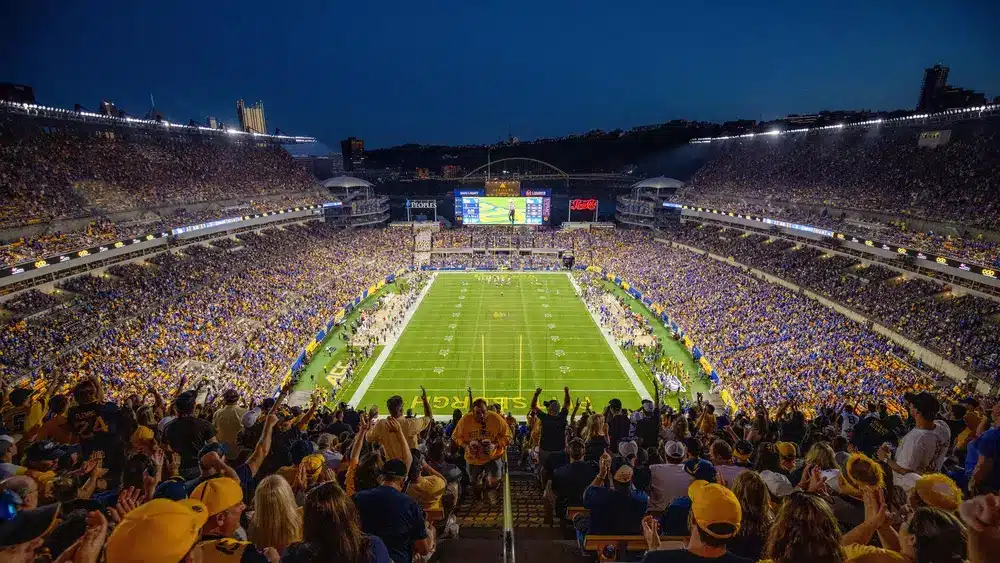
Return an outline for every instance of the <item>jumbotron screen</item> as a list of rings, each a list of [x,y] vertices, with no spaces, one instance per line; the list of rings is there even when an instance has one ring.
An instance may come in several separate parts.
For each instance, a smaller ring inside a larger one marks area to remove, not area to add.
[[[547,197],[502,197],[462,196],[456,198],[456,221],[466,225],[541,225],[548,224],[551,207],[551,199]]]

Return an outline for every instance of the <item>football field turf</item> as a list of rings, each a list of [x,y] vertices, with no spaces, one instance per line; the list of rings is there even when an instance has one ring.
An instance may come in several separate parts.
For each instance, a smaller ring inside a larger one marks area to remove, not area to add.
[[[364,380],[347,395],[351,403],[365,406],[375,404],[384,412],[386,398],[397,394],[403,397],[405,406],[420,414],[420,385],[427,389],[435,415],[449,415],[454,408],[469,409],[467,389],[517,415],[525,415],[536,386],[544,389],[540,400],[562,397],[564,385],[570,387],[572,396],[590,400],[598,411],[614,396],[629,405],[637,405],[640,397],[635,385],[648,385],[633,375],[631,379],[573,287],[567,273],[482,273],[439,273],[396,342],[379,364],[377,359],[366,376],[371,377],[369,386]],[[499,278],[509,279],[508,283],[497,283]],[[650,396],[650,387],[642,396]]]

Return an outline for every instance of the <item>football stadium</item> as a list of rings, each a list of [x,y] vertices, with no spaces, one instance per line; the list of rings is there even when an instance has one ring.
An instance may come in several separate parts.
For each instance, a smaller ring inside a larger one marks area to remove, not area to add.
[[[617,561],[738,563],[997,562],[1000,535],[1000,100],[948,82],[983,76],[975,56],[950,67],[902,65],[909,82],[891,88],[919,94],[917,108],[768,114],[786,95],[752,80],[745,87],[770,92],[758,119],[735,119],[747,108],[719,98],[699,70],[689,117],[625,128],[634,115],[567,84],[556,103],[510,85],[504,104],[522,104],[533,125],[495,114],[494,99],[475,99],[477,115],[460,110],[490,73],[428,67],[421,78],[402,73],[347,30],[341,40],[359,47],[343,64],[366,64],[351,89],[296,65],[328,62],[304,51],[280,64],[290,85],[274,78],[256,44],[241,46],[260,73],[226,74],[207,62],[224,49],[208,36],[187,69],[206,83],[164,86],[160,64],[119,64],[127,79],[100,74],[101,89],[124,88],[122,102],[73,103],[93,90],[53,57],[113,56],[88,44],[23,50],[39,74],[17,70],[9,78],[37,83],[0,85],[0,563],[270,562],[441,563],[476,561],[570,563]],[[623,126],[521,141],[511,130],[560,131],[563,117]],[[260,85],[268,103],[235,101],[235,120],[218,111],[218,93]],[[61,30],[120,32],[67,8]],[[503,121],[507,138],[469,144],[476,122]],[[842,91],[810,97],[823,83],[795,85],[811,103],[824,104]],[[533,64],[537,55],[506,45],[494,55]],[[144,79],[169,93],[145,105]],[[380,92],[360,88],[383,73],[393,78]],[[897,98],[873,84],[872,104]],[[422,20],[381,15],[409,28]],[[781,72],[796,73],[778,57],[768,57]]]

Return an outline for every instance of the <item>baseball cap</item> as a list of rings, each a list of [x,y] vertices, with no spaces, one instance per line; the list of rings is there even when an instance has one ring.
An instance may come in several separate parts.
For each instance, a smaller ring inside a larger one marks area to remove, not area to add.
[[[0,436],[0,455],[6,454],[7,451],[17,443],[11,436],[5,434]]]
[[[218,442],[214,442],[205,444],[201,449],[198,454],[198,459],[212,452],[216,452],[220,457],[227,455],[227,449],[225,445]]]
[[[855,489],[859,491],[863,488],[884,486],[884,472],[882,466],[864,454],[856,453],[845,455],[841,452],[835,455],[835,460],[840,467],[840,477],[848,487]]]
[[[716,469],[712,463],[703,459],[689,460],[684,463],[684,471],[696,480],[700,480],[714,483],[716,479],[717,475]]]
[[[951,478],[941,473],[925,474],[917,480],[913,489],[924,504],[936,508],[950,512],[956,511],[962,501],[962,492]]]
[[[234,404],[238,402],[240,397],[239,392],[235,389],[229,389],[224,392],[223,397],[225,403],[230,404]]]
[[[779,454],[784,459],[793,459],[798,457],[798,448],[796,444],[789,442],[776,442],[775,447]]]
[[[238,504],[242,503],[244,494],[238,481],[228,477],[219,477],[207,480],[197,486],[191,494],[190,498],[201,502],[207,510],[209,516],[220,513]]]
[[[163,498],[156,498],[127,513],[108,538],[105,549],[107,563],[128,563],[139,561],[146,563],[175,563],[183,558],[191,549],[199,538],[201,529],[209,518],[209,510],[203,503],[193,500],[174,501]]]
[[[305,468],[308,475],[314,477],[319,475],[325,464],[325,458],[320,454],[311,454],[302,459],[301,463]]]
[[[141,425],[133,432],[130,440],[133,447],[137,448],[141,446],[146,445],[150,442],[154,441],[154,433],[149,427]]]
[[[54,442],[48,440],[45,440],[29,445],[25,452],[25,456],[29,462],[40,461],[55,461],[64,455],[67,452]]]
[[[664,448],[665,455],[669,458],[676,459],[681,459],[686,455],[687,449],[683,442],[676,441],[669,441],[665,443]]]
[[[745,463],[749,460],[753,452],[753,446],[748,440],[738,440],[733,449],[733,456],[739,461]]]
[[[631,482],[634,474],[634,471],[631,466],[627,465],[623,465],[614,473],[614,481],[618,483],[625,484]]]
[[[262,411],[258,408],[254,408],[246,412],[241,419],[241,423],[244,428],[249,428],[255,425],[258,420],[262,415]]]
[[[13,518],[6,520],[0,519],[0,548],[3,548],[27,542],[45,534],[56,524],[56,516],[61,505],[57,503],[30,510],[18,510]]]
[[[383,466],[382,472],[384,476],[399,478],[406,477],[408,473],[408,469],[403,461],[398,459],[392,459],[385,462]]]
[[[187,490],[183,481],[179,477],[159,483],[155,489],[153,498],[156,499],[162,498],[177,501],[182,500],[187,498]]]
[[[934,418],[940,409],[940,404],[936,397],[930,393],[925,391],[918,393],[908,393],[904,394],[904,399],[907,403],[912,404],[921,415],[927,418]]]
[[[186,391],[178,395],[175,399],[175,404],[178,409],[183,410],[192,410],[195,405],[197,397],[197,392],[193,390],[189,391]]]
[[[628,458],[626,457],[638,455],[637,454],[639,448],[635,441],[623,441],[619,443],[618,448],[619,454],[623,457]]]
[[[742,515],[742,511],[739,501],[733,492],[726,487],[702,480],[696,480],[688,487],[688,495],[691,500],[691,509],[693,517],[700,530],[715,538],[722,539],[734,537],[739,532]],[[727,530],[723,532],[720,528]]]

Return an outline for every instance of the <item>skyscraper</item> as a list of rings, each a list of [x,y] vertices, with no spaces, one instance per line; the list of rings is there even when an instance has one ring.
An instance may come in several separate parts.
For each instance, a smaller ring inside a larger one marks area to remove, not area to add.
[[[350,172],[362,168],[364,157],[364,140],[353,137],[349,137],[341,142],[343,164],[344,171]]]
[[[933,67],[925,69],[924,77],[916,110],[922,112],[930,112],[937,111],[937,98],[947,85],[947,80],[950,68],[936,63]]]
[[[236,106],[241,129],[246,132],[254,132],[263,134],[267,133],[266,121],[265,121],[263,104],[259,100],[254,106],[246,106],[243,100],[241,99],[237,101]]]

